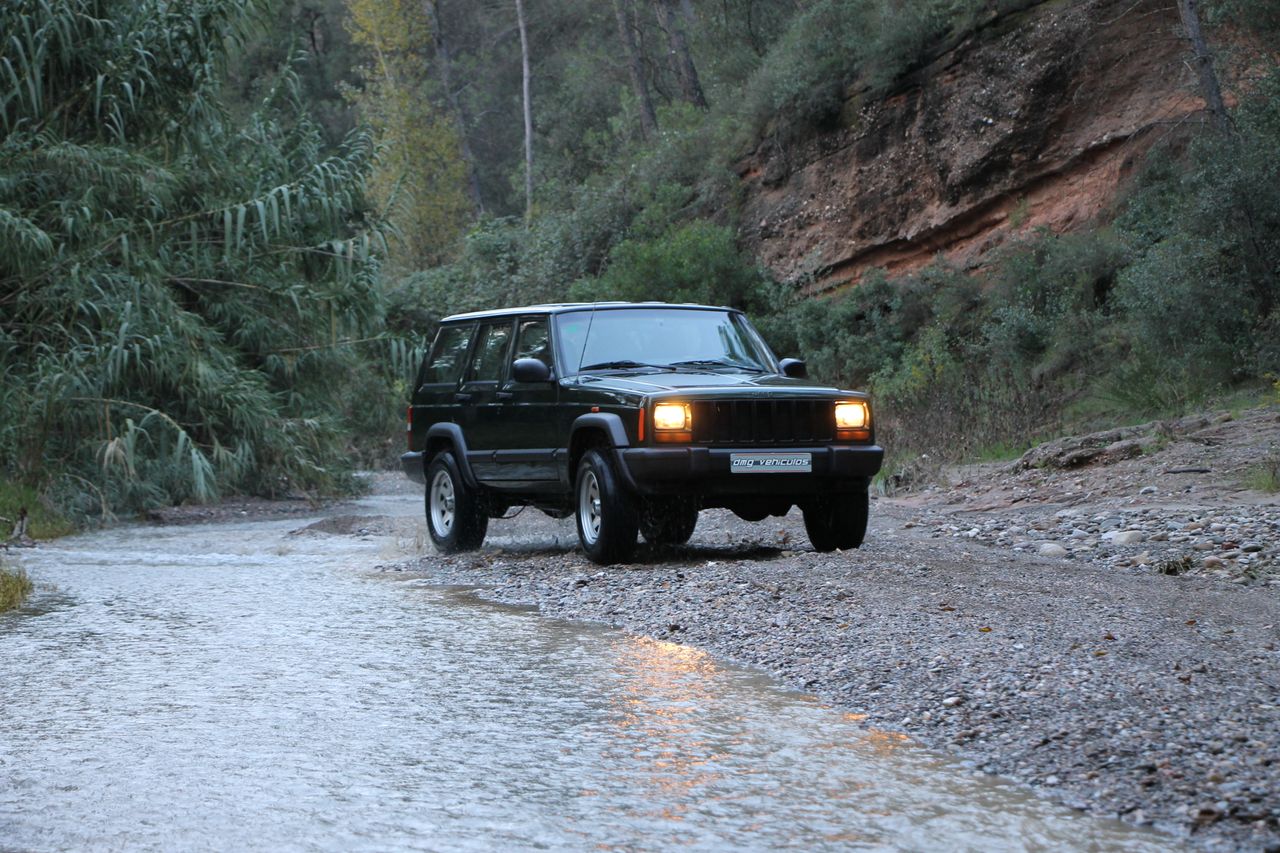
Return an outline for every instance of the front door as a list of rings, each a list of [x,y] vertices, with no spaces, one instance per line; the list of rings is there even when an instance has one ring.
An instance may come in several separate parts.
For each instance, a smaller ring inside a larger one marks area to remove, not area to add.
[[[468,460],[477,479],[483,481],[490,481],[501,478],[495,455],[502,443],[504,427],[500,419],[506,401],[499,398],[499,385],[505,376],[511,348],[513,325],[512,319],[480,324],[469,363],[456,396],[460,404],[459,419],[468,448]]]
[[[549,321],[546,316],[520,318],[518,322],[515,346],[510,361],[525,358],[537,359],[546,364],[553,374],[549,381],[522,383],[513,380],[509,368],[498,395],[505,402],[502,417],[503,428],[497,455],[502,483],[513,488],[526,488],[539,482],[553,482],[557,480],[554,454],[560,441],[556,423],[559,385],[555,378],[555,366],[550,343]]]

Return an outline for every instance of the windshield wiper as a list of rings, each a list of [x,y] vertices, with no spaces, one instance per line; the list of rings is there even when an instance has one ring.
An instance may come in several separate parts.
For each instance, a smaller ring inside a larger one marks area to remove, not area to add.
[[[665,365],[659,365],[639,362],[631,360],[616,360],[597,363],[581,367],[580,370],[609,369],[653,368],[663,370],[668,370],[672,367]]]
[[[741,369],[759,373],[764,372],[764,369],[759,366],[724,360],[716,359],[692,359],[672,363],[669,367],[729,367]]]

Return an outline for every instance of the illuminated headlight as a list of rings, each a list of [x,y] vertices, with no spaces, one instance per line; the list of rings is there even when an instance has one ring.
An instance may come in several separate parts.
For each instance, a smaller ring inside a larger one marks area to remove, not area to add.
[[[653,422],[655,431],[689,431],[691,427],[691,414],[690,407],[686,404],[656,404],[653,410]]]
[[[835,404],[835,418],[837,430],[864,430],[869,427],[870,419],[868,407],[865,402],[844,402]]]

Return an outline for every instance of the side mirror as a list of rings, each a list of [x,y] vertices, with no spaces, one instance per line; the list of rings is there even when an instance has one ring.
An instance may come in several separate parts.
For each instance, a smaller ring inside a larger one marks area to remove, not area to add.
[[[792,378],[807,378],[807,368],[806,363],[802,360],[791,358],[782,358],[779,363],[780,368],[783,375]]]
[[[550,368],[541,360],[533,358],[521,358],[515,360],[512,365],[511,377],[515,382],[528,383],[546,382],[551,378]]]

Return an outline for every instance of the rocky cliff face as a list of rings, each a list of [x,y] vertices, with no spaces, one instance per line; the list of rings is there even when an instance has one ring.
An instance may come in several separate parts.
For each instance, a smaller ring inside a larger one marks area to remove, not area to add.
[[[1053,0],[989,22],[881,100],[853,91],[846,105],[844,126],[786,150],[765,143],[739,166],[747,193],[742,232],[746,244],[780,279],[803,280],[814,294],[854,283],[869,269],[879,266],[896,276],[927,264],[940,254],[960,266],[972,267],[1013,236],[1039,228],[1060,232],[1082,227],[1104,214],[1121,184],[1156,142],[1202,119],[1203,103],[1195,89],[1175,4],[1151,0]]]

